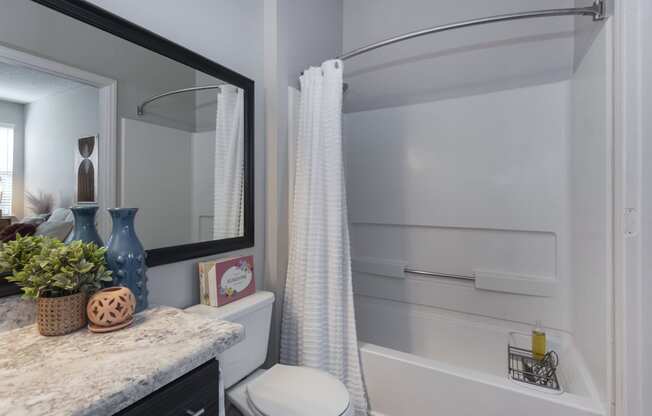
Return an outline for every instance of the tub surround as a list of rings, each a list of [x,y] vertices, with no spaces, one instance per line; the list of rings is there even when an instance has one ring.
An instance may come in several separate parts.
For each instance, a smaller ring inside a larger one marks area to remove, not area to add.
[[[35,326],[31,325],[5,332],[0,335],[0,415],[110,415],[125,408],[208,361],[244,339],[243,325],[222,321],[211,320],[170,307],[155,307],[136,315],[134,324],[126,329],[110,333],[96,334],[84,329],[61,337],[42,337]]]

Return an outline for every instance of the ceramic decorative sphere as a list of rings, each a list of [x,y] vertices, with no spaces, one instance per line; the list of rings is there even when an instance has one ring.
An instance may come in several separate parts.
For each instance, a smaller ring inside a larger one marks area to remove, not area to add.
[[[136,300],[133,294],[129,288],[118,286],[103,289],[95,293],[90,299],[86,308],[89,321],[97,327],[115,327],[131,320],[135,310]]]

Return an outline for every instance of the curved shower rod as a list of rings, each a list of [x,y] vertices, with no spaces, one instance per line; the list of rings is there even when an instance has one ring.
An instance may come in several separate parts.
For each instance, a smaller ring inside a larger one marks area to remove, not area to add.
[[[195,87],[186,88],[170,91],[151,97],[147,99],[137,106],[137,116],[144,116],[144,110],[146,105],[154,101],[167,96],[187,92],[191,92],[204,90],[215,89],[220,89],[220,85],[209,85],[205,86]]]
[[[592,16],[594,21],[598,21],[602,20],[606,17],[604,0],[595,0],[591,6],[587,7],[552,9],[534,11],[513,13],[493,16],[457,22],[416,31],[394,37],[358,48],[338,56],[337,59],[346,60],[379,48],[396,43],[407,40],[431,34],[462,28],[506,21],[545,17],[564,16]]]

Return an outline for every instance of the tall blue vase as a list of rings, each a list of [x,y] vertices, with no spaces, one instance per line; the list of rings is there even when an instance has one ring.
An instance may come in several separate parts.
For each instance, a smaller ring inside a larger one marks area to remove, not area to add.
[[[96,228],[96,214],[98,209],[98,205],[89,205],[87,206],[77,206],[71,208],[74,218],[74,226],[73,231],[70,236],[66,241],[67,242],[78,240],[85,242],[93,242],[99,247],[105,246]]]
[[[142,245],[135,232],[134,223],[135,216],[138,210],[137,208],[109,208],[109,212],[113,223],[112,232],[107,242],[107,248],[106,259],[109,267],[113,273],[113,284],[128,287],[134,294],[137,300],[136,313],[148,308],[148,295],[145,258],[146,254]]]

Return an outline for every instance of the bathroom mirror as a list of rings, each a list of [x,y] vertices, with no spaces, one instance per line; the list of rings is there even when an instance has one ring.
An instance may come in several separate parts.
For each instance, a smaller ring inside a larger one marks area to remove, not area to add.
[[[136,230],[147,252],[147,265],[154,266],[253,246],[253,118],[254,84],[252,80],[87,2],[67,0],[0,1],[0,210],[0,229],[15,224],[32,223],[42,232],[65,240],[72,226],[69,206],[94,203],[101,206],[96,223],[104,240],[110,234],[111,223],[105,209],[111,207],[137,207]]]

